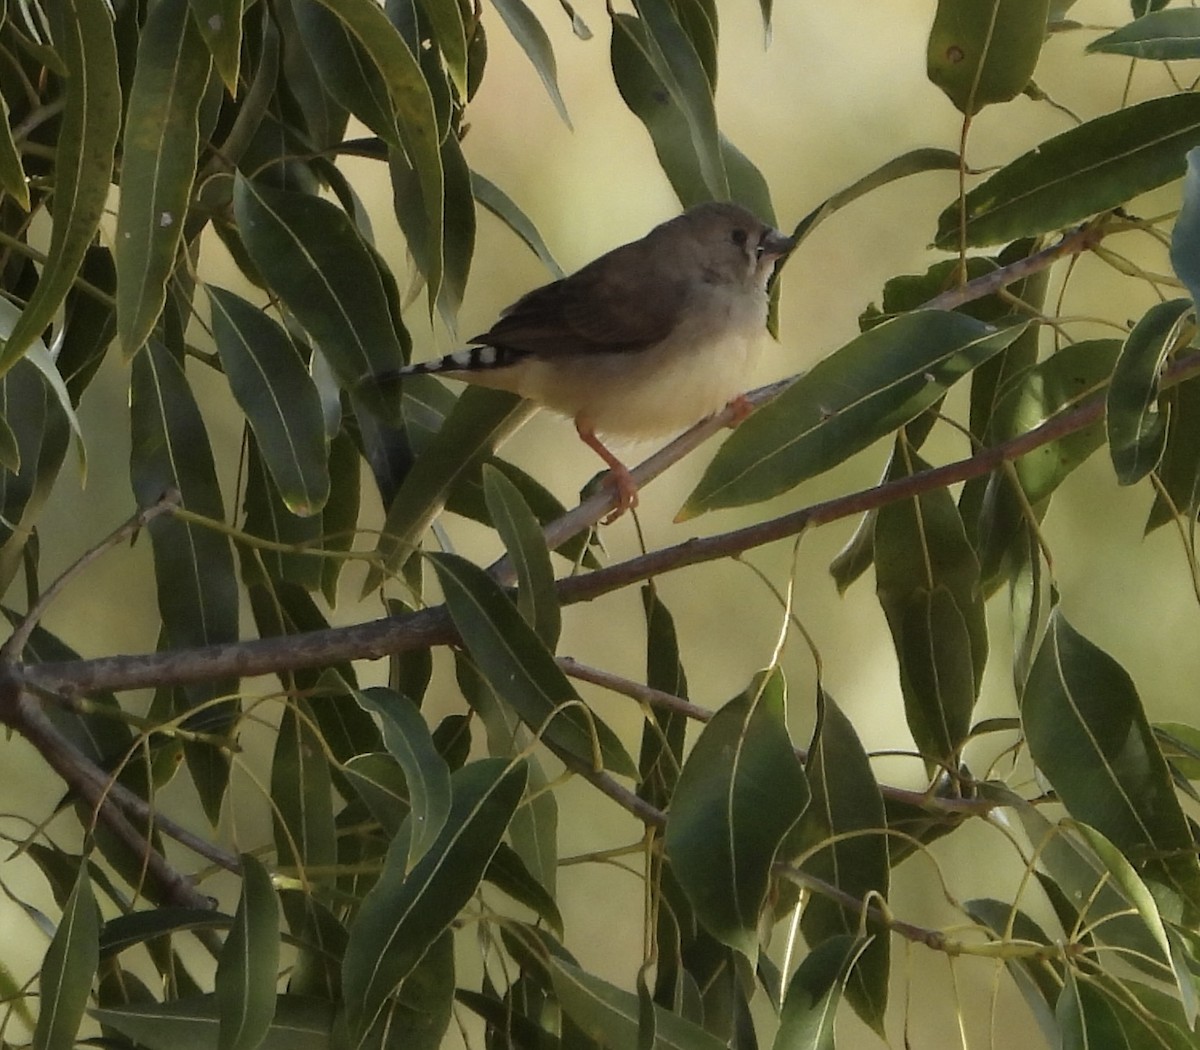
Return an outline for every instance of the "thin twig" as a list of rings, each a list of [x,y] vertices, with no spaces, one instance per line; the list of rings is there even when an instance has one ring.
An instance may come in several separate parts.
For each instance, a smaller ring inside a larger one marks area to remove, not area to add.
[[[0,649],[0,661],[11,662],[19,660],[32,633],[51,604],[72,581],[107,552],[126,541],[158,517],[180,506],[181,494],[177,489],[169,489],[154,504],[140,510],[112,533],[82,555],[49,585],[32,605],[21,622]]]

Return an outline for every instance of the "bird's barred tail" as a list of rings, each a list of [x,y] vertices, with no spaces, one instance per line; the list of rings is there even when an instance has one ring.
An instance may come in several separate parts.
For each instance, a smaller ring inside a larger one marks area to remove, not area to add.
[[[514,363],[526,355],[520,352],[503,347],[495,347],[485,345],[471,347],[436,359],[412,364],[397,370],[393,375],[400,376],[449,372],[480,371],[504,367]]]

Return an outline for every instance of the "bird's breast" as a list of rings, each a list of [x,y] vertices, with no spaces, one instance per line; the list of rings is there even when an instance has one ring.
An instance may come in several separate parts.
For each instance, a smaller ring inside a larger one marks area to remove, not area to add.
[[[766,295],[718,289],[685,311],[672,333],[659,343],[642,351],[554,356],[523,361],[520,393],[570,417],[585,416],[600,434],[635,439],[657,438],[683,429],[719,410],[746,388],[765,337]]]

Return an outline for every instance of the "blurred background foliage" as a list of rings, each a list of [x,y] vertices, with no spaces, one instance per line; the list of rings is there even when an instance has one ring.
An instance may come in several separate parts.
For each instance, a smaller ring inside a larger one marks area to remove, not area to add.
[[[978,6],[1027,25],[1015,35],[1036,60],[1035,88],[1005,86],[1005,73],[1022,69],[1020,48],[980,79],[995,95],[965,100],[954,71],[927,69],[927,50],[939,32],[958,33],[952,2],[885,0],[873,5],[777,4],[764,28],[764,11],[750,0],[720,5],[719,46],[707,57],[716,73],[715,113],[721,131],[763,175],[776,221],[793,230],[818,205],[894,158],[920,148],[955,150],[966,140],[967,185],[1060,132],[1139,101],[1185,92],[1195,67],[1085,51],[1089,42],[1147,12],[1122,0],[1079,0],[1075,4],[1004,1]],[[461,160],[506,195],[534,225],[554,260],[567,272],[677,212],[681,202],[653,143],[614,82],[609,52],[610,14],[602,5],[535,0],[457,9],[466,26],[479,16],[487,34],[487,62],[467,105],[439,115],[461,137]],[[664,576],[655,584],[673,620],[689,698],[710,710],[742,695],[759,670],[775,662],[787,683],[787,727],[797,745],[807,746],[815,726],[819,686],[844,715],[826,713],[826,732],[842,732],[840,758],[854,754],[856,737],[871,759],[876,780],[909,791],[930,785],[930,767],[916,756],[888,622],[868,575],[841,592],[828,568],[858,523],[852,518],[808,531],[795,551],[789,542]],[[261,306],[268,295],[253,283],[263,277],[315,339],[312,324],[249,244],[249,262],[235,233],[255,204],[248,189],[239,200],[226,167],[202,151],[192,219],[215,219],[222,237],[206,229],[193,257],[176,272],[185,282],[184,306],[163,320],[153,306],[125,308],[117,326],[126,344],[100,360],[78,403],[79,428],[87,441],[86,485],[69,454],[36,518],[36,541],[8,546],[6,605],[24,609],[28,594],[49,583],[134,509],[129,482],[131,376],[150,355],[141,345],[149,335],[175,353],[187,345],[187,381],[204,417],[226,519],[238,527],[246,479],[264,468],[246,463],[246,415],[214,367],[210,297],[186,288],[193,270],[200,286],[217,285]],[[1196,584],[1175,528],[1143,532],[1154,493],[1148,485],[1119,486],[1103,451],[1074,469],[1057,491],[1041,532],[1070,627],[1126,669],[1155,724],[1190,722],[1200,655],[1195,647]],[[777,342],[746,386],[757,386],[809,369],[860,334],[860,317],[872,306],[886,309],[883,285],[897,274],[919,274],[954,252],[931,251],[940,216],[960,190],[956,170],[934,170],[891,181],[855,199],[815,227],[781,274]],[[343,183],[338,194],[322,180],[338,179],[330,166],[295,164],[291,186],[346,205],[352,187],[360,230],[369,221],[372,247],[397,279],[413,360],[449,352],[461,336],[486,329],[502,307],[556,274],[515,236],[510,223],[477,207],[470,277],[459,289],[452,266],[435,309],[428,300],[429,245],[422,246],[420,202],[397,156],[420,157],[422,145],[404,140],[388,152],[368,110],[351,118],[345,138],[355,145],[335,162]],[[879,1045],[868,1022],[884,1025],[891,1040],[1039,1040],[1037,1021],[1073,1032],[1067,969],[1032,964],[1012,981],[997,958],[953,958],[893,937],[887,1018],[870,1016],[880,974],[847,993],[854,1008],[839,1011],[839,1039],[847,1046]],[[39,1003],[23,1001],[56,929],[82,896],[66,861],[92,843],[68,814],[42,826],[63,794],[62,780],[18,734],[5,747],[4,831],[15,845],[0,874],[9,902],[0,906],[0,961],[14,1007],[3,1038],[16,1045],[30,1040]],[[628,811],[606,804],[582,776],[557,782],[557,885],[552,887],[566,944],[585,972],[633,991],[646,952],[644,858],[601,852],[638,843],[644,826]],[[232,916],[239,904],[255,916],[274,909],[268,870],[284,862],[266,796],[281,732],[300,733],[279,702],[275,678],[242,679],[243,708],[251,713],[236,724],[239,750],[224,803],[206,800],[193,784],[202,758],[171,778],[183,751],[176,740],[156,756],[162,782],[154,804],[165,813],[236,854],[254,853],[244,880],[207,870],[200,888]],[[1037,849],[1039,824],[1019,805],[1004,810],[1007,820],[970,820],[900,864],[895,841],[887,907],[898,920],[958,937],[967,915],[1002,943],[1038,938],[996,904],[1023,894],[1030,866],[1008,839],[1024,833]],[[637,529],[627,520],[603,531],[603,561],[617,563],[697,534],[721,532],[876,484],[885,468],[890,438],[785,492],[748,508],[721,509],[682,524],[672,522],[723,437],[711,442],[643,492]],[[106,551],[47,608],[40,625],[86,657],[151,652],[162,645],[154,553],[147,537]],[[1060,342],[1119,338],[1163,298],[1184,293],[1142,276],[1169,270],[1164,237],[1133,234],[1118,241],[1121,259],[1081,253],[1053,270],[1044,300],[1061,336],[1042,335],[1043,352]],[[57,62],[77,29],[111,17],[101,3],[74,0],[61,6],[9,0],[3,41],[16,74],[0,80],[35,202],[55,183],[54,122],[23,124],[37,106],[59,104],[63,72]],[[648,680],[643,596],[628,588],[590,604],[565,608],[556,652],[641,683]],[[115,4],[118,48],[132,46],[139,20],[167,10],[200,26],[206,18],[242,14],[244,58],[236,98],[244,102],[265,25],[284,24],[306,6],[318,33],[366,5],[346,2]],[[503,454],[568,506],[596,467],[564,421],[536,414],[505,443]],[[180,960],[122,953],[123,963],[158,995],[216,991],[221,996],[221,968],[234,973],[237,937],[176,934]],[[1012,625],[1004,592],[988,602],[991,651],[971,721],[1015,718]],[[24,209],[11,179],[5,182],[8,293],[26,302],[34,280],[15,243],[51,252],[59,202],[21,220]],[[823,955],[799,945],[787,955],[788,923],[777,926],[767,957],[785,970],[811,958],[816,979],[837,985],[861,945],[809,918],[802,931]],[[1010,766],[1002,757],[1017,738],[1010,723],[979,738],[965,754],[971,772],[991,771],[1029,798],[1047,787],[1022,755]],[[457,986],[501,997],[496,947],[476,931],[487,924],[464,921],[453,947]],[[471,677],[445,648],[434,649],[432,682],[419,712],[430,729],[465,712]],[[505,549],[491,526],[456,515],[443,515],[432,547],[489,566]],[[321,606],[333,623],[353,624],[397,609],[361,595],[364,572],[356,566],[320,581],[338,601]],[[369,551],[386,523],[386,486],[343,447],[342,469],[358,476],[362,493],[359,551]],[[644,725],[643,711],[599,688],[580,691],[634,756]],[[1117,198],[1133,215],[1167,219],[1180,207],[1179,169],[1146,192]],[[406,1036],[408,1045],[483,1045],[479,1022],[466,1002],[456,1007],[460,1024]],[[1194,921],[1159,899],[1169,922],[1179,983],[1194,983]],[[152,696],[148,690],[121,693],[122,708],[156,723],[204,696]],[[1085,962],[1078,967],[1080,1012],[1102,1026],[1111,989]],[[359,684],[365,687],[422,677],[416,662],[356,661]],[[820,653],[820,676],[800,635],[793,630],[781,655],[779,591],[794,583],[793,611]],[[1144,925],[1113,935],[1124,951],[1156,955],[1154,906],[1138,899]],[[740,1046],[755,1045],[733,1005],[709,1003],[711,1030]],[[932,464],[970,452],[951,426],[936,426],[919,454]],[[110,190],[97,243],[119,244],[131,193]],[[1190,1017],[1189,993],[1172,986],[1171,972],[1142,1001]],[[473,584],[457,562],[426,569],[423,601],[435,604],[451,576]],[[356,377],[313,365],[326,412]],[[749,1007],[759,1043],[776,1032],[775,1010],[761,987]],[[445,987],[447,938],[434,941],[422,964],[432,987]],[[617,12],[625,20],[671,9],[685,23],[704,3],[640,4]],[[1111,1045],[1186,1045],[1125,1023]],[[1030,908],[1046,929],[1064,923],[1070,908],[1051,896]],[[154,1047],[162,1035],[106,1020],[106,1035]],[[780,1045],[822,1045],[824,1034],[786,1020]],[[530,61],[536,21],[556,59],[556,88],[548,90],[545,51]],[[69,1045],[74,1029],[40,1023],[35,1041],[46,1048]],[[260,174],[269,159],[269,135],[246,151],[243,175]],[[951,419],[966,420],[970,394],[956,386],[941,409]],[[547,980],[522,986],[515,1000],[534,1017]],[[427,21],[444,3],[385,6],[395,20],[398,12]],[[256,611],[244,589],[238,598],[242,637],[254,635]],[[183,872],[200,868],[194,855],[168,843],[165,853]],[[498,746],[477,730],[467,771]],[[795,901],[784,881],[767,905],[781,917]],[[169,211],[139,189],[136,206],[152,221]],[[1120,863],[1092,844],[1111,863],[1109,880],[1136,897]],[[367,889],[342,875],[334,909]],[[387,410],[342,398],[342,408],[369,420]],[[152,128],[167,86],[144,95]],[[211,80],[199,104],[218,107],[224,87]],[[137,81],[126,63],[117,78],[127,100]],[[284,900],[283,919],[297,936],[296,899]],[[203,1038],[236,1044],[224,1020]],[[42,318],[51,349],[63,314]],[[690,1039],[659,1021],[658,1042]],[[1067,21],[1043,40],[1034,20]],[[121,909],[96,886],[105,919]],[[271,931],[246,926],[244,936],[272,943]],[[1056,1022],[1027,1007],[1041,994]],[[281,986],[313,990],[291,969]],[[304,99],[283,99],[278,116],[303,108]],[[15,848],[27,838],[53,848],[39,853]],[[296,967],[295,943],[283,945],[283,966]],[[434,80],[455,82],[449,55]],[[528,1031],[508,1035],[512,1045],[535,1045]],[[561,1001],[570,1001],[561,976],[550,983]],[[339,768],[337,800],[351,801]],[[120,1001],[110,988],[99,995],[107,1007]],[[500,794],[515,789],[494,769]],[[567,1023],[563,1043],[584,1038]],[[393,583],[387,596],[416,599]],[[764,711],[778,679],[766,679]],[[230,52],[217,72],[232,78]],[[552,777],[562,766],[542,753]],[[202,92],[185,77],[172,86]],[[260,973],[276,965],[257,953]],[[743,987],[754,983],[748,972],[736,974]],[[488,1045],[507,1045],[492,1029]]]

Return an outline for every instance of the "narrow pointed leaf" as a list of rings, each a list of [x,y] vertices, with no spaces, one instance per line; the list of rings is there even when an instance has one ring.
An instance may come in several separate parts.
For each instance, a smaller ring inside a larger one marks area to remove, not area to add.
[[[377,550],[385,569],[390,572],[399,571],[416,550],[426,530],[444,507],[453,486],[474,474],[483,458],[493,452],[533,414],[534,406],[512,394],[469,386],[457,400],[450,415],[408,473],[391,503]],[[378,580],[373,576],[368,578],[368,586],[377,586]]]
[[[366,753],[353,756],[345,765],[344,770],[349,783],[389,837],[394,836],[409,813],[408,789],[404,774],[399,764],[391,754],[379,753]]]
[[[450,614],[471,656],[496,693],[534,732],[590,768],[603,768],[620,775],[636,776],[636,767],[614,732],[592,712],[584,712],[582,702],[554,659],[500,588],[482,569],[453,554],[429,555],[442,587]]]
[[[401,366],[403,355],[374,257],[345,213],[327,201],[249,181],[239,174],[234,187],[234,207],[246,248],[259,271],[316,342],[343,386],[354,390],[365,377]],[[372,397],[372,387],[362,386],[363,396]]]
[[[529,870],[516,850],[502,842],[488,865],[484,878],[516,901],[531,909],[561,938],[564,930],[562,918],[555,899],[541,883]]]
[[[471,174],[472,188],[477,202],[502,221],[538,258],[554,278],[561,278],[567,275],[553,256],[533,222],[501,188],[474,170]]]
[[[744,693],[721,708],[703,730],[682,769],[668,816],[664,842],[666,855],[700,922],[712,936],[754,961],[757,955],[759,914],[765,903],[774,862],[780,845],[809,803],[809,786],[788,737],[786,722],[786,690],[780,671],[762,672]]]
[[[107,202],[115,148],[121,120],[121,94],[111,16],[104,0],[64,0],[48,7],[56,50],[67,67],[63,112],[55,140],[55,161],[53,171],[53,217],[48,254],[36,287],[0,353],[0,373],[8,369],[41,334],[62,303],[76,277],[97,230]],[[30,200],[19,158],[14,155],[15,169],[4,181],[20,183],[16,196],[27,210]]]
[[[211,56],[191,15],[188,0],[162,0],[151,8],[140,38],[136,68],[126,112],[122,153],[121,190],[115,242],[118,332],[123,351],[130,356],[142,347],[157,321],[166,299],[167,283],[175,263],[191,195],[199,147],[199,112],[210,72]]]
[[[936,245],[943,248],[996,244],[1060,229],[1122,204],[1140,194],[1177,179],[1185,172],[1185,152],[1200,143],[1200,96],[1187,92],[1142,102],[1101,116],[1049,139],[1001,169],[966,195],[964,231],[958,229],[963,216],[957,201],[948,206],[939,219]]]
[[[699,161],[702,177],[712,199],[728,199],[729,187],[722,154],[711,84],[698,53],[682,27],[671,4],[664,0],[634,0],[635,9],[646,28],[644,52],[674,102],[683,113]]]
[[[296,24],[306,52],[319,72],[321,81],[328,93],[384,141],[398,146],[399,135],[386,83],[351,31],[332,10],[317,0],[293,0]]]
[[[243,579],[247,582],[286,581],[309,591],[319,590],[322,582],[322,519],[320,515],[297,516],[285,502],[266,464],[257,440],[249,435],[246,450],[243,530],[248,534],[270,542],[297,547],[294,551],[273,549],[243,550],[240,554]]]
[[[1128,1046],[1115,1012],[1106,995],[1092,982],[1078,980],[1073,970],[1067,970],[1064,984],[1056,1005],[1056,1018],[1058,1023],[1062,1050],[1090,1050],[1101,1047],[1105,1050],[1125,1050]]]
[[[1175,793],[1167,767],[1129,674],[1110,656],[1077,633],[1056,608],[1029,676],[1021,702],[1021,718],[1031,755],[1073,817],[1105,834],[1143,873],[1177,893],[1193,915],[1200,906],[1200,869],[1188,823]]]
[[[207,433],[180,363],[154,339],[134,361],[131,377],[131,477],[138,504],[149,507],[171,488],[179,491],[184,508],[219,521],[225,517]],[[235,641],[238,635],[238,595],[232,554],[227,539],[217,532],[164,515],[153,520],[148,527],[153,548],[159,611],[172,648],[181,648]],[[188,762],[210,818],[216,821],[227,780],[227,759],[208,744],[187,744]],[[233,709],[225,704],[205,707],[184,724],[217,734],[226,728]],[[184,687],[190,708],[235,691],[236,679],[225,679]]]
[[[340,18],[372,60],[387,85],[401,144],[418,174],[426,215],[429,250],[424,274],[428,288],[431,311],[438,299],[442,280],[442,240],[444,197],[443,174],[439,149],[440,135],[428,84],[415,57],[380,7],[373,3],[346,3],[342,0],[321,0],[328,8]]]
[[[39,985],[40,1005],[32,1042],[33,1050],[69,1050],[76,1045],[78,1033],[99,963],[99,913],[92,892],[86,863],[80,865],[78,876],[42,964]]]
[[[970,117],[988,105],[1012,100],[1024,90],[1032,78],[1044,39],[1049,0],[986,0],[965,4],[957,0],[939,0],[928,42],[927,69],[929,79],[943,91],[959,111]]]
[[[942,488],[880,507],[873,531],[878,596],[887,617],[898,659],[907,721],[919,750],[929,763],[954,764],[959,747],[966,740],[987,657],[987,629],[979,565],[951,494]],[[890,477],[902,477],[929,469],[928,464],[898,444]]]
[[[451,808],[451,776],[445,761],[437,752],[427,726],[416,705],[405,697],[383,687],[375,687],[355,693],[355,698],[363,708],[382,717],[384,744],[404,772],[411,811],[411,831],[409,837],[408,870],[415,866],[441,834]]]
[[[195,22],[212,56],[215,67],[228,93],[234,97],[238,91],[238,76],[241,45],[242,14],[243,0],[189,0]]]
[[[1048,1042],[1052,1045],[1058,1033],[1053,1011],[1060,987],[1061,966],[1057,964],[1048,965],[1042,960],[1014,958],[1006,961],[1006,967]],[[964,909],[974,921],[987,929],[997,938],[1050,946],[1050,939],[1040,926],[1022,911],[1008,903],[992,899],[977,899],[964,901]]]
[[[287,506],[297,515],[308,516],[322,509],[329,494],[328,454],[320,397],[304,363],[285,330],[260,309],[228,291],[212,286],[207,289],[212,308],[212,323],[215,342],[232,391],[254,431],[259,450]]]
[[[135,1004],[90,1010],[91,1016],[149,1050],[171,1050],[217,1046],[220,1012],[215,994],[191,998]],[[331,1050],[335,1004],[316,997],[277,996],[274,1017],[258,1050]]]
[[[681,203],[686,207],[713,199],[713,193],[706,181],[701,155],[693,138],[687,115],[672,95],[650,59],[646,27],[642,20],[630,15],[618,14],[614,17],[610,59],[616,85],[628,107],[642,121],[650,135],[660,163]],[[774,222],[769,193],[760,173],[722,134],[718,136],[720,152],[727,175],[731,197],[743,204],[765,221]]]
[[[834,1022],[847,979],[866,944],[862,938],[846,933],[825,940],[806,956],[790,980],[783,1004],[779,1029],[772,1050],[834,1050]]]
[[[1090,42],[1085,49],[1090,52],[1115,54],[1135,58],[1166,61],[1174,61],[1200,58],[1200,10],[1193,8],[1179,8],[1148,13],[1121,27]]]
[[[1169,402],[1161,401],[1160,374],[1168,355],[1178,346],[1185,326],[1194,325],[1192,300],[1177,299],[1155,305],[1137,323],[1126,340],[1112,374],[1106,401],[1106,428],[1110,453],[1119,483],[1126,485],[1135,483],[1158,466],[1165,452]]]
[[[332,800],[333,785],[330,767],[307,701],[297,699],[284,711],[277,734],[271,768],[270,791],[274,808],[276,855],[280,866],[297,867],[303,875],[307,866],[328,866],[336,863],[336,836]]]
[[[991,420],[988,441],[998,442],[1033,429],[1059,413],[1080,405],[1103,388],[1110,376],[1121,348],[1119,340],[1082,340],[1066,346],[1014,379],[999,397]],[[1015,470],[1029,502],[1035,505],[1050,496],[1062,481],[1104,443],[1103,429],[1097,424],[1050,442],[1016,460]]]
[[[887,900],[890,874],[884,805],[866,753],[849,719],[829,696],[822,697],[819,725],[804,769],[813,799],[799,827],[822,838],[837,838],[804,862],[804,870],[864,904],[874,894]],[[877,1032],[882,1032],[887,1002],[890,955],[887,931],[876,928],[870,943],[863,946],[844,989],[857,1014]],[[800,925],[807,942],[814,947],[844,935],[856,940],[862,919],[861,911],[814,894],[805,908]]]
[[[554,586],[554,576],[549,554],[540,526],[516,486],[497,469],[485,464],[483,470],[483,486],[492,520],[516,569],[518,585],[518,607],[523,618],[550,650],[556,649],[561,626],[561,614]]]
[[[364,899],[351,929],[343,966],[343,987],[352,1046],[370,1029],[388,997],[415,968],[428,948],[442,933],[473,894],[521,798],[527,777],[523,764],[511,765],[503,759],[487,759],[469,764],[453,776],[453,799],[449,818],[434,845],[412,871],[407,870],[408,847],[403,832],[394,839],[378,882]]]
[[[219,958],[215,978],[215,992],[219,1015],[218,1050],[256,1050],[265,1038],[274,1017],[276,1002],[275,988],[279,977],[280,928],[278,900],[268,872],[256,858],[246,853],[240,856],[243,884],[234,921]]]
[[[556,997],[563,1011],[583,1033],[603,1046],[612,1048],[637,1046],[640,1024],[641,1010],[638,995],[618,988],[558,957],[550,957],[548,963]],[[719,1050],[726,1046],[725,1042],[677,1014],[655,1005],[655,1047],[659,1050]]]
[[[523,0],[494,0],[497,10],[509,31],[533,65],[563,123],[570,129],[571,121],[558,84],[557,65],[550,39],[538,18]]]
[[[872,328],[821,362],[745,421],[724,443],[677,517],[682,521],[712,509],[744,505],[771,498],[832,467],[908,422],[942,397],[950,386],[973,368],[1006,347],[1021,333],[1022,325],[998,329],[958,313],[919,310]]]
[[[70,432],[68,422],[51,388],[30,360],[22,359],[0,379],[0,410],[16,441],[16,456],[22,469],[0,471],[0,586],[6,589],[21,565],[22,554],[60,470],[68,447]],[[0,307],[0,316],[13,306],[5,302]]]
[[[13,138],[9,105],[0,97],[0,187],[6,193],[11,196],[21,209],[28,212],[31,207],[29,189],[20,154]]]

